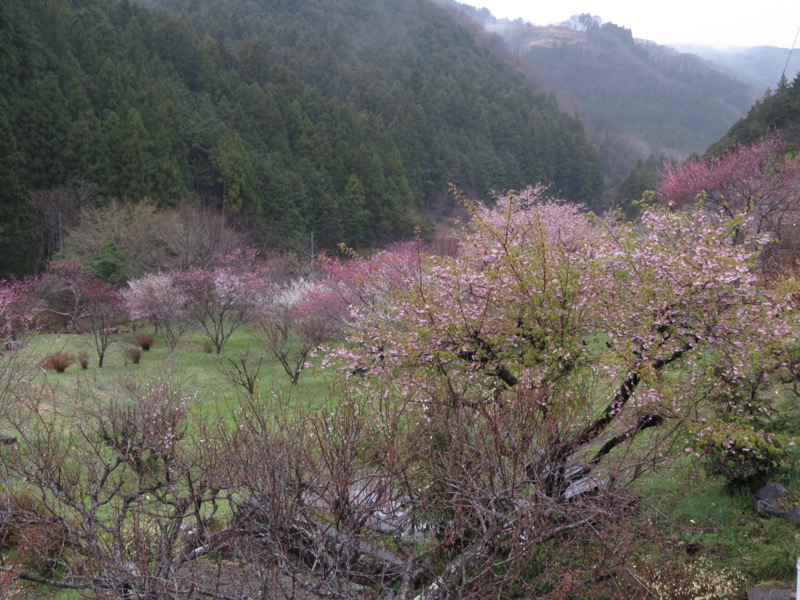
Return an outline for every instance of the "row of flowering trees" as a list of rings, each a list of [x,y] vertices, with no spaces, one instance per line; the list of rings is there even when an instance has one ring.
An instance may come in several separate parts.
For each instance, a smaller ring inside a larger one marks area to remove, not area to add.
[[[119,325],[133,319],[151,323],[162,334],[170,349],[174,350],[183,334],[192,329],[209,340],[218,355],[234,332],[247,323],[254,321],[255,315],[269,312],[279,287],[266,278],[254,252],[238,251],[232,254],[218,257],[209,266],[149,275],[118,288],[96,277],[77,259],[53,261],[45,275],[4,283],[0,287],[0,331],[5,341],[20,338],[39,327],[62,329],[72,332],[89,332],[94,339],[98,357],[98,366],[102,367],[105,353]]]
[[[292,597],[301,585],[305,594],[330,597],[390,595],[402,598],[591,597],[637,546],[637,532],[626,524],[637,498],[632,482],[666,462],[687,454],[744,462],[780,456],[781,446],[760,428],[769,417],[775,387],[787,370],[787,347],[796,343],[793,281],[759,280],[755,266],[767,238],[702,211],[646,210],[637,225],[586,215],[573,206],[545,200],[539,187],[498,199],[492,208],[470,205],[471,219],[455,254],[434,257],[419,243],[402,244],[368,258],[326,262],[324,279],[278,288],[262,277],[235,279],[230,262],[221,261],[207,278],[183,271],[144,279],[131,285],[127,296],[144,295],[138,318],[148,319],[178,342],[183,324],[193,319],[220,351],[231,331],[247,320],[234,298],[268,304],[304,324],[292,333],[272,323],[272,347],[283,353],[287,340],[334,338],[323,363],[341,373],[340,392],[319,412],[252,395],[228,420],[189,422],[193,399],[168,385],[126,388],[127,397],[103,410],[93,403],[63,411],[72,421],[54,423],[51,403],[21,394],[8,419],[22,441],[12,452],[0,453],[0,465],[8,476],[29,486],[40,503],[9,502],[0,516],[10,523],[38,523],[57,536],[64,551],[49,557],[60,577],[49,583],[130,597]],[[224,561],[203,561],[205,555],[229,557],[242,566],[234,583],[224,578]],[[637,593],[620,578],[616,584],[631,598]],[[201,301],[212,288],[221,301]],[[647,586],[640,576],[630,586]]]

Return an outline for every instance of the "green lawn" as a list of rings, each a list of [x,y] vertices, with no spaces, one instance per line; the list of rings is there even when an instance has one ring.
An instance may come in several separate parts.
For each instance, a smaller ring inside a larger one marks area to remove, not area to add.
[[[278,362],[270,359],[259,345],[257,338],[248,331],[240,330],[231,337],[219,356],[204,349],[205,339],[196,334],[189,333],[183,337],[174,352],[170,353],[161,336],[155,335],[155,342],[150,350],[141,352],[140,362],[136,364],[126,355],[128,350],[135,347],[137,334],[130,332],[115,335],[115,341],[108,349],[102,369],[97,367],[97,354],[90,336],[73,334],[42,334],[33,339],[26,350],[33,364],[37,364],[45,357],[57,351],[67,351],[76,357],[82,352],[88,354],[90,361],[89,367],[83,371],[77,360],[62,373],[36,369],[34,381],[54,387],[59,397],[78,400],[89,391],[97,397],[114,394],[127,378],[134,378],[141,383],[170,377],[188,392],[196,394],[199,408],[210,413],[224,415],[236,408],[244,389],[228,381],[222,370],[227,361],[247,353],[250,360],[264,359],[258,375],[258,390],[262,395],[274,391],[289,395],[297,401],[312,404],[326,400],[330,380],[314,363],[304,371],[297,386],[292,386],[287,376]]]

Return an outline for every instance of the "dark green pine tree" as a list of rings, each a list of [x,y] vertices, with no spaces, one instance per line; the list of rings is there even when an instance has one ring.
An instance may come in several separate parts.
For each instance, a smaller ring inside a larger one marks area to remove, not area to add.
[[[366,195],[358,175],[352,174],[348,180],[342,202],[342,225],[344,232],[344,241],[350,245],[360,246],[373,241],[374,234],[370,227],[372,216],[367,207]]]
[[[0,277],[6,277],[12,274],[21,274],[32,270],[37,259],[36,252],[37,248],[33,217],[27,208],[26,201],[27,194],[18,176],[23,166],[23,158],[17,147],[16,140],[11,130],[2,102],[0,100]]]
[[[223,212],[238,214],[244,211],[251,211],[254,207],[253,201],[254,193],[255,175],[251,160],[243,141],[238,133],[230,131],[225,131],[220,138],[213,153],[213,162],[218,172],[219,182],[222,186],[222,204]]]
[[[82,182],[86,181],[105,184],[108,180],[114,167],[112,160],[112,155],[102,125],[91,110],[82,113],[73,123],[68,133],[64,151],[65,162],[68,180],[72,182]]]
[[[56,186],[63,182],[66,174],[63,155],[65,143],[70,124],[68,114],[64,111],[65,101],[56,74],[51,72],[41,75],[30,81],[23,91],[14,118],[17,142],[25,164],[25,186],[40,188]]]

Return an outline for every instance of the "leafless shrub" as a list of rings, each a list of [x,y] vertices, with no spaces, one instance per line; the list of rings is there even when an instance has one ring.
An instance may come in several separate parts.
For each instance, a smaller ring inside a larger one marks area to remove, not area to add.
[[[218,365],[219,369],[228,382],[236,387],[242,387],[251,398],[256,392],[260,370],[263,363],[263,357],[251,357],[249,353],[245,352],[240,354],[233,358],[226,357],[222,358]]]
[[[198,559],[209,551],[208,541],[212,524],[216,522],[221,499],[216,474],[227,470],[218,462],[222,453],[217,443],[218,436],[198,417],[190,427],[186,426],[193,399],[168,381],[144,385],[128,380],[121,397],[101,403],[87,402],[68,406],[55,404],[52,399],[27,399],[8,417],[19,443],[0,452],[0,465],[8,481],[38,500],[35,508],[20,509],[21,502],[7,502],[0,515],[8,517],[4,522],[14,524],[15,547],[40,548],[37,555],[48,559],[47,567],[59,575],[43,582],[56,587],[67,587],[126,597],[148,599],[179,597],[216,590],[214,582],[198,587]],[[22,567],[16,576],[23,578],[33,576]]]

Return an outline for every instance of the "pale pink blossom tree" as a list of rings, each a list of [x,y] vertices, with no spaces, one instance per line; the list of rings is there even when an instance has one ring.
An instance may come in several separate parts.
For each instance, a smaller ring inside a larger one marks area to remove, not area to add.
[[[341,329],[342,299],[328,280],[318,282],[306,280],[293,280],[277,292],[269,306],[261,312],[257,320],[258,328],[265,348],[270,356],[280,363],[293,385],[298,383],[300,376],[307,365],[310,355],[324,343],[332,341]]]
[[[420,598],[512,590],[515,568],[523,569],[530,549],[549,544],[585,546],[597,524],[616,520],[631,494],[630,483],[656,465],[686,451],[702,453],[716,429],[747,440],[758,420],[745,418],[767,411],[770,399],[756,386],[746,405],[735,402],[740,386],[761,380],[792,336],[791,315],[779,292],[762,286],[751,269],[761,238],[734,243],[731,229],[737,227],[702,214],[647,210],[637,226],[588,217],[571,205],[540,200],[541,189],[498,199],[495,207],[471,206],[472,219],[459,256],[419,258],[417,269],[387,289],[373,304],[356,309],[347,344],[338,351],[339,362],[372,425],[368,434],[373,461],[390,488],[406,490],[405,514],[436,515],[439,524],[438,565],[436,585],[427,587]]]
[[[215,265],[203,268],[195,268],[174,273],[174,280],[183,297],[187,299],[186,308],[191,322],[198,332],[212,343],[218,355],[233,333],[252,320],[257,312],[268,302],[276,287],[263,276],[257,261],[257,253],[253,251],[238,251],[234,253],[218,258]]]
[[[152,324],[162,335],[167,343],[170,352],[174,351],[180,339],[189,328],[190,323],[188,308],[189,299],[183,289],[177,284],[174,273],[160,273],[147,275],[139,279],[130,281],[127,288],[123,290],[123,296],[128,311],[133,319],[142,319]]]

